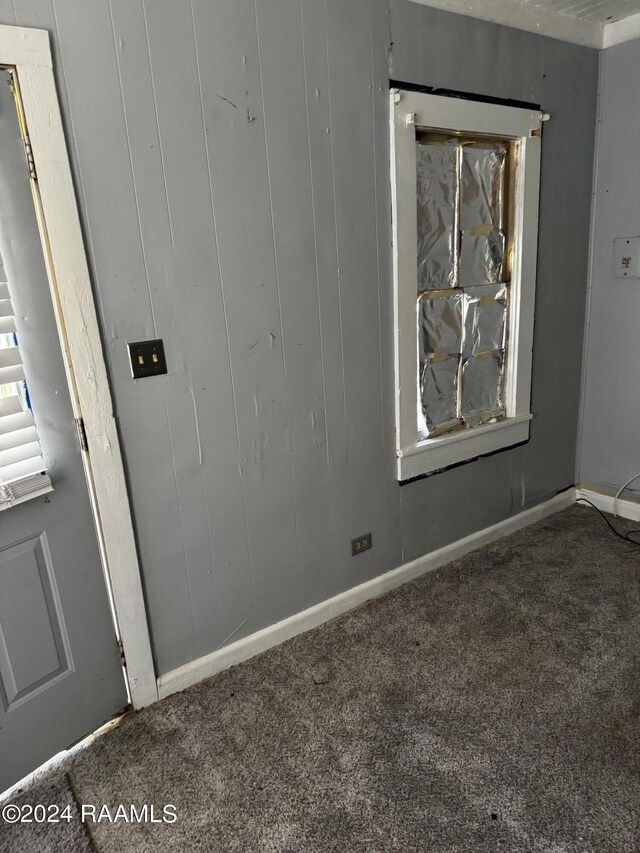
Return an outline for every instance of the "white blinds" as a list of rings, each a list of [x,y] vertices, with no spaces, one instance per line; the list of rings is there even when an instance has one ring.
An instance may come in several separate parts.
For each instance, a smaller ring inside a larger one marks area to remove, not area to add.
[[[8,289],[8,285],[6,281],[0,281],[0,334],[7,333],[12,333],[16,331],[14,316]],[[0,277],[4,278],[4,267],[1,267]]]
[[[0,510],[4,509],[51,490],[51,484],[45,465],[33,416],[29,408],[22,360],[16,336],[15,319],[4,268],[0,262]]]

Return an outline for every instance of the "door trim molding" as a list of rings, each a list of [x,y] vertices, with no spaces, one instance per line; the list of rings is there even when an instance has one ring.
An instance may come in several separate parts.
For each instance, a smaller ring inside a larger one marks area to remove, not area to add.
[[[37,184],[32,179],[32,188],[63,357],[71,394],[74,416],[84,420],[88,450],[83,456],[109,590],[125,657],[130,696],[134,707],[139,708],[157,701],[158,693],[140,571],[124,470],[103,353],[54,77],[49,35],[46,30],[1,25],[0,30],[0,64],[12,70],[16,79],[37,175]]]
[[[572,505],[575,501],[575,488],[569,489],[540,504],[416,559],[254,633],[212,653],[195,660],[160,676],[158,680],[159,694],[161,699],[265,651],[297,635],[316,627],[350,610],[368,600],[380,596],[388,591],[465,555]]]

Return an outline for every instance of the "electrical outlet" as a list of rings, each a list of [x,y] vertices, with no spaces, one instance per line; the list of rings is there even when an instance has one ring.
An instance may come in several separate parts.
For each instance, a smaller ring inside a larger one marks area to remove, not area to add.
[[[167,368],[163,342],[162,340],[145,341],[135,342],[128,344],[132,373],[132,378],[141,378],[149,376],[159,375],[167,373]]]
[[[629,278],[636,279],[640,278],[640,237],[629,237],[627,238],[618,238],[614,240],[613,274],[615,278]]]
[[[351,540],[351,544],[352,556],[355,556],[372,548],[372,536],[370,532]]]

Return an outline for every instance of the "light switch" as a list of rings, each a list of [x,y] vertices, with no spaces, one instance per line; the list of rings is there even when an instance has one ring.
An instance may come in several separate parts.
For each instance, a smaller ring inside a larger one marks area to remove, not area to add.
[[[614,240],[613,274],[615,278],[625,278],[640,279],[640,236],[637,237],[618,238]]]
[[[162,339],[128,343],[133,378],[140,378],[157,375],[166,374],[167,370],[164,348]]]

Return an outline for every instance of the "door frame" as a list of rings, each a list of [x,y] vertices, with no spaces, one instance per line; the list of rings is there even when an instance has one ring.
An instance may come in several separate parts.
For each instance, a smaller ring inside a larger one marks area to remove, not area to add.
[[[19,95],[22,128],[27,154],[32,156],[31,183],[60,342],[75,418],[82,435],[82,454],[103,562],[103,568],[125,661],[125,671],[132,704],[137,709],[158,700],[157,681],[153,661],[150,636],[125,475],[104,358],[55,82],[48,31],[0,24],[0,65],[12,71]]]

